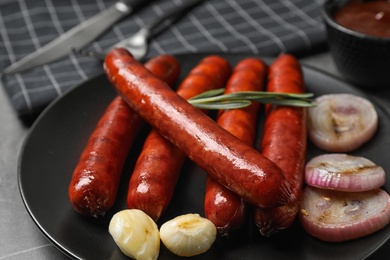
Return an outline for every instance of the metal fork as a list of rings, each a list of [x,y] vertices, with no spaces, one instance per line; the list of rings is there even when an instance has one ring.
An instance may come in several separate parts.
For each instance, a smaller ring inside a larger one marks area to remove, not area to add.
[[[188,9],[203,1],[204,0],[185,0],[183,4],[176,6],[163,15],[158,17],[149,24],[146,25],[133,35],[119,42],[107,49],[101,52],[97,52],[85,49],[77,49],[73,48],[73,52],[100,60],[104,60],[105,57],[109,51],[115,48],[121,47],[127,49],[135,58],[139,60],[143,59],[146,55],[148,51],[148,41],[151,35],[153,29],[169,18],[182,14]]]

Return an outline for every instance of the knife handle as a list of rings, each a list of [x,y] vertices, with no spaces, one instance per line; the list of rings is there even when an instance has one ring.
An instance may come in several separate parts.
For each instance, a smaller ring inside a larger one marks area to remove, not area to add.
[[[126,5],[127,7],[127,8],[131,9],[130,12],[133,10],[140,8],[145,5],[148,4],[154,0],[121,0],[117,3],[122,3]]]

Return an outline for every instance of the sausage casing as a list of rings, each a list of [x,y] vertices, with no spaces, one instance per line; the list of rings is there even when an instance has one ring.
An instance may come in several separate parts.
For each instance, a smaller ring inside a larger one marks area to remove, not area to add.
[[[126,158],[132,144],[139,130],[143,124],[142,118],[128,106],[124,100],[118,95],[109,105],[103,115],[99,120],[86,145],[75,168],[69,185],[68,194],[70,201],[74,209],[81,214],[96,217],[100,215],[104,215],[107,210],[111,208],[115,201],[121,175]],[[175,57],[168,55],[157,56],[146,63],[145,67],[158,77],[172,84],[180,73],[180,65],[178,61]]]
[[[242,226],[247,216],[247,203],[233,192],[217,182],[209,175],[206,182],[206,189],[204,203],[205,216],[214,223],[220,235],[224,236],[228,236],[231,231]],[[257,114],[260,106],[259,103],[254,102],[248,107],[240,109],[224,110],[219,111],[216,122],[222,127],[241,140],[249,146],[254,146],[254,142],[256,135]],[[262,91],[264,87],[267,70],[267,65],[259,59],[255,58],[248,58],[239,62],[236,66],[226,85],[225,94],[241,91]]]
[[[179,177],[180,171],[186,157],[182,151],[158,133],[158,131],[153,129],[146,139],[131,176],[128,189],[127,200],[127,204],[128,208],[136,208],[141,210],[150,216],[153,220],[157,221],[168,206],[173,195],[176,183]],[[188,99],[205,91],[217,88],[223,88],[231,72],[230,64],[223,58],[216,56],[207,56],[199,62],[199,64],[193,68],[180,84],[176,92],[183,98]],[[217,78],[214,76],[218,74]]]
[[[220,183],[227,187],[252,204],[264,208],[282,205],[290,200],[290,188],[282,170],[277,165],[253,148],[247,145],[224,129],[201,111],[190,104],[171,89],[162,81],[154,76],[125,49],[117,48],[109,52],[104,63],[104,67],[109,80],[130,106],[136,111],[161,134],[185,153],[188,157]]]
[[[293,198],[287,205],[271,209],[262,209],[258,208],[254,210],[254,220],[259,229],[260,233],[265,236],[269,236],[277,232],[290,226],[296,217],[299,206],[299,200],[302,190],[305,163],[307,140],[307,109],[299,107],[267,105],[263,136],[260,149],[263,155],[276,163],[284,172],[288,181],[290,182]],[[290,93],[304,93],[305,91],[303,76],[299,62],[293,56],[286,54],[282,54],[270,65],[267,88],[267,91],[271,92]]]

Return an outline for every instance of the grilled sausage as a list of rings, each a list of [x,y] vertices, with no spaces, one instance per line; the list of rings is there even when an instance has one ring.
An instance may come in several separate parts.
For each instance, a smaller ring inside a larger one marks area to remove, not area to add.
[[[204,204],[205,215],[209,220],[213,222],[217,229],[219,234],[223,236],[229,236],[230,231],[241,227],[247,216],[247,204],[241,198],[221,184],[213,179],[212,177],[208,176],[206,184],[206,190]],[[256,134],[256,130],[257,116],[259,108],[259,103],[254,102],[248,107],[240,109],[224,110],[219,111],[217,122],[220,126],[227,130],[245,143],[250,146],[254,146],[254,142]],[[256,58],[248,58],[239,62],[235,68],[226,86],[225,94],[241,91],[262,91],[265,83],[265,79],[267,72],[267,64]]]
[[[159,134],[157,130],[152,130],[146,139],[131,176],[128,189],[127,200],[128,208],[136,208],[142,210],[157,222],[158,219],[168,206],[174,192],[175,186],[178,179],[181,168],[186,157],[184,153],[178,148]],[[186,99],[188,99],[205,91],[215,88],[223,88],[231,72],[230,64],[223,58],[216,56],[208,56],[200,61],[200,63],[192,69],[177,89],[177,94]]]
[[[261,234],[265,236],[269,236],[277,232],[290,226],[295,218],[299,207],[298,203],[302,190],[304,171],[306,153],[307,133],[306,125],[307,117],[306,108],[273,105],[266,107],[266,116],[261,147],[262,154],[277,164],[284,172],[287,179],[290,183],[294,200],[289,202],[286,206],[278,207],[274,209],[261,209],[257,208],[254,212],[254,218]],[[292,93],[303,93],[305,90],[304,80],[299,62],[293,56],[286,54],[281,54],[273,63],[270,67],[267,87],[267,91],[271,92]]]
[[[107,76],[117,90],[131,107],[146,121],[159,131],[164,137],[177,146],[192,160],[219,182],[230,189],[249,202],[256,206],[267,208],[282,205],[290,200],[290,189],[283,172],[278,166],[253,148],[247,145],[218,125],[212,119],[190,104],[171,89],[162,81],[154,76],[125,49],[118,48],[111,51],[106,57],[104,65]]]
[[[96,217],[104,214],[114,204],[121,174],[129,150],[137,134],[143,123],[142,118],[130,108],[120,96],[117,96],[109,105],[97,124],[86,145],[74,170],[68,190],[68,195],[71,203],[74,209],[81,214]],[[152,73],[172,85],[180,73],[180,65],[177,59],[169,55],[161,55],[154,58],[147,62],[145,66]]]

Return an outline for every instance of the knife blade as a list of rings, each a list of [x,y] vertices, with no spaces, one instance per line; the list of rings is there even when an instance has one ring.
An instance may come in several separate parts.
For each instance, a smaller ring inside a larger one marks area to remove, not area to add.
[[[2,74],[8,74],[20,72],[45,64],[55,61],[65,56],[71,52],[71,48],[81,48],[95,39],[117,22],[123,18],[131,14],[137,8],[152,0],[120,0],[108,8],[74,27],[42,47],[18,61],[12,64],[3,70]]]

